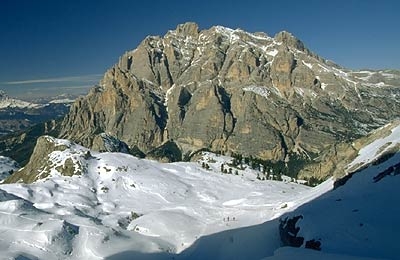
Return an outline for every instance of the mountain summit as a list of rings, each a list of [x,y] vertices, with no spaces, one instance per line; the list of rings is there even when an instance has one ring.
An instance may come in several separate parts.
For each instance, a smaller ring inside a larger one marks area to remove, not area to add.
[[[372,83],[355,72],[343,68],[318,56],[306,48],[301,41],[288,32],[280,32],[273,38],[263,33],[253,33],[216,26],[201,31],[196,23],[184,23],[162,36],[147,36],[135,50],[128,51],[120,57],[118,62],[106,72],[99,85],[94,87],[87,96],[78,99],[72,106],[62,125],[60,137],[73,140],[85,146],[102,150],[99,135],[106,134],[127,144],[131,150],[147,154],[177,151],[179,156],[188,156],[201,149],[242,154],[268,160],[289,162],[298,155],[310,160],[340,143],[359,137],[399,116],[400,106],[400,90],[398,86],[383,82]]]

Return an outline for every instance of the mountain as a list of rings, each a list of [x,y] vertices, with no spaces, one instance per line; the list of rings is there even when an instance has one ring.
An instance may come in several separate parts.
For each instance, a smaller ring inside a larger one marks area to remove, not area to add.
[[[62,100],[58,99],[53,100],[49,100],[49,102],[41,103],[34,103],[16,99],[9,97],[5,92],[0,90],[0,136],[25,131],[37,124],[41,123],[62,117],[69,111],[71,100],[66,99]]]
[[[400,230],[395,224],[399,214],[397,207],[399,201],[400,123],[393,123],[374,131],[352,161],[347,164],[347,177],[336,181],[332,178],[313,188],[299,184],[284,176],[284,181],[261,180],[256,175],[263,175],[262,171],[255,170],[243,160],[236,167],[232,157],[202,151],[193,162],[162,163],[139,158],[123,153],[98,153],[67,140],[46,136],[40,137],[29,163],[0,185],[0,231],[2,235],[0,245],[4,258],[52,259],[264,259],[334,259],[396,259],[398,254],[396,236]],[[285,237],[284,233],[303,239],[299,248],[281,247]],[[280,221],[297,218],[293,225],[294,233],[287,233],[285,227],[279,232]],[[306,242],[314,246],[319,245],[320,251],[304,249]],[[225,173],[220,170],[224,167],[234,169]]]
[[[117,63],[107,71],[99,84],[92,89],[87,96],[77,99],[62,123],[60,137],[75,141],[85,146],[102,150],[103,146],[94,141],[101,134],[106,134],[126,144],[130,149],[154,157],[154,153],[167,160],[177,160],[191,157],[198,151],[203,150],[254,157],[277,163],[284,162],[291,176],[314,176],[318,171],[318,178],[324,179],[333,174],[333,168],[323,165],[331,165],[340,160],[337,150],[344,149],[344,153],[354,153],[350,146],[351,142],[371,131],[399,117],[400,105],[399,71],[351,71],[324,59],[311,51],[297,38],[285,31],[271,37],[263,33],[249,33],[239,29],[233,30],[218,25],[201,31],[195,23],[184,23],[162,36],[148,36],[136,48],[123,54]],[[164,157],[171,151],[175,151],[171,158]],[[308,169],[301,171],[306,165],[310,165]]]
[[[0,90],[0,109],[9,108],[38,108],[42,106],[43,105],[28,102],[12,98],[7,95],[4,91]]]

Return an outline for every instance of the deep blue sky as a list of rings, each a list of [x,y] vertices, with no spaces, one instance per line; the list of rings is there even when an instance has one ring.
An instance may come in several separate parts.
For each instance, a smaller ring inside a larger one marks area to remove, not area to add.
[[[338,0],[332,1],[314,0],[257,1],[248,0],[240,1],[194,1],[154,0],[150,1],[88,0],[0,0],[0,89],[4,89],[14,95],[26,94],[25,89],[43,86],[55,88],[83,88],[95,84],[106,69],[113,65],[126,50],[134,49],[146,35],[164,35],[168,30],[176,28],[177,24],[189,21],[197,22],[202,30],[215,25],[221,25],[233,28],[240,28],[251,32],[262,31],[272,36],[282,30],[287,30],[299,38],[314,52],[343,66],[350,68],[393,68],[400,69],[400,1],[394,0]],[[76,76],[85,76],[84,80]],[[15,82],[8,85],[4,82]]]

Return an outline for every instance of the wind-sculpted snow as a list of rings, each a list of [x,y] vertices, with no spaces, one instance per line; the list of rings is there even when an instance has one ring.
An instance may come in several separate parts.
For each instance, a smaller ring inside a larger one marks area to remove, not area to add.
[[[0,210],[0,234],[12,233],[12,236],[1,235],[0,248],[9,257],[25,256],[29,258],[33,256],[43,259],[94,259],[123,254],[129,251],[151,255],[170,256],[188,257],[189,253],[182,252],[192,247],[194,242],[204,236],[211,236],[219,232],[263,223],[288,211],[330,189],[332,185],[314,189],[296,183],[256,180],[257,173],[249,168],[242,170],[238,168],[238,175],[220,173],[221,163],[229,161],[229,157],[221,156],[205,153],[198,162],[165,164],[137,158],[126,154],[116,153],[99,153],[91,152],[91,156],[86,158],[87,171],[83,174],[70,177],[61,175],[54,169],[48,177],[29,185],[23,184],[9,184],[0,186],[8,194],[16,194],[12,199],[1,199]],[[83,148],[67,141],[54,140],[57,144],[62,144],[67,148],[61,153],[64,158],[54,157],[51,153],[48,157],[59,160],[77,156],[76,151]],[[201,167],[203,161],[209,165],[209,170]],[[272,236],[273,242],[278,243],[278,236]],[[202,256],[201,252],[195,251],[194,256]]]

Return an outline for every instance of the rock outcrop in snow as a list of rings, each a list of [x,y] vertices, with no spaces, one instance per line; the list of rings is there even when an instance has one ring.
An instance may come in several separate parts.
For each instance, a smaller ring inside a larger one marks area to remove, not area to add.
[[[32,155],[27,165],[16,172],[4,181],[4,183],[31,183],[49,177],[54,174],[59,174],[65,176],[81,175],[87,171],[87,164],[86,160],[91,158],[90,152],[88,149],[81,147],[66,140],[61,140],[48,136],[43,136],[38,138],[37,142]]]

